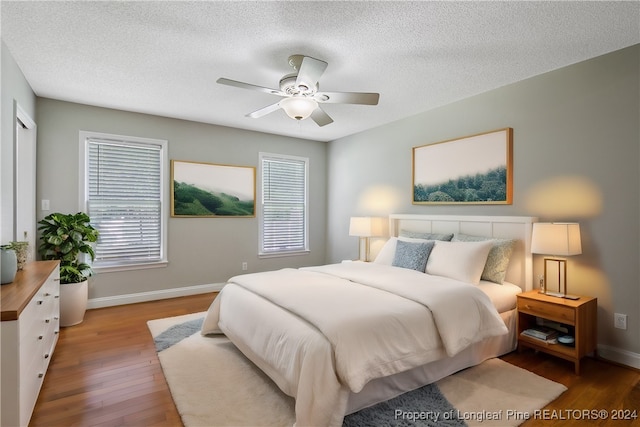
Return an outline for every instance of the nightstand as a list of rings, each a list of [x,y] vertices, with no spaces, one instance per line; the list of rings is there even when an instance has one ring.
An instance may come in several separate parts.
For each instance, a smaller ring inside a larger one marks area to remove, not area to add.
[[[575,373],[579,375],[580,371],[580,360],[589,352],[596,351],[597,339],[597,299],[590,297],[581,297],[577,300],[572,300],[540,294],[537,290],[517,294],[517,307],[518,311],[517,326],[518,348],[527,347],[543,352],[574,362]],[[573,328],[575,341],[573,346],[559,344],[552,344],[526,336],[521,335],[522,331],[537,326],[536,317],[567,325]]]

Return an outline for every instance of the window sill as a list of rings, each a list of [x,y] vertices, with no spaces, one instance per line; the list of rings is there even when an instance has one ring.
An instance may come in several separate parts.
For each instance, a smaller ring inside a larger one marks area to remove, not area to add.
[[[151,269],[156,268],[164,268],[168,266],[168,261],[161,261],[157,262],[150,263],[130,264],[126,264],[109,266],[93,267],[91,268],[97,273],[104,273],[124,271],[135,270]]]
[[[260,253],[259,252],[258,257],[262,259],[267,258],[273,258],[282,257],[297,256],[306,255],[310,254],[310,250],[304,250],[302,251],[291,251],[287,252],[267,253]]]

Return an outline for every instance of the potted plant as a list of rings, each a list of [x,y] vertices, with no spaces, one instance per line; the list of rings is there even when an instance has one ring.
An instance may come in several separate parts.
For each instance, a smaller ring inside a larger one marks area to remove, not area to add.
[[[17,270],[22,270],[24,267],[27,261],[29,246],[29,241],[11,241],[7,246],[15,251],[17,259]]]
[[[95,258],[95,253],[90,243],[97,241],[99,232],[90,225],[90,219],[87,214],[80,212],[73,214],[52,213],[39,222],[38,229],[41,233],[41,244],[38,249],[43,260],[60,260],[60,326],[71,326],[82,322],[87,305],[88,297],[88,277],[94,273],[90,265],[79,258],[80,253],[88,255],[92,262]]]

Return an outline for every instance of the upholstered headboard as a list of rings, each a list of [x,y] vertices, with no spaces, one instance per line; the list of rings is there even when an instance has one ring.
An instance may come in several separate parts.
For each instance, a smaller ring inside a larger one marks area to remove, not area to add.
[[[533,271],[531,249],[531,242],[532,224],[538,220],[534,217],[518,216],[472,216],[438,215],[392,214],[389,217],[389,230],[390,236],[398,236],[401,230],[434,233],[459,233],[497,238],[517,239],[518,243],[510,260],[506,276],[506,280],[519,286],[525,291],[533,289]]]

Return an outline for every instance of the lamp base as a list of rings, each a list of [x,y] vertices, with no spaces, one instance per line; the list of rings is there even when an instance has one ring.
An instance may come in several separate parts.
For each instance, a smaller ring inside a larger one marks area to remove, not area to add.
[[[540,292],[540,293],[545,295],[554,297],[563,298],[565,295],[561,293],[557,292],[551,292],[548,291],[544,292]]]
[[[562,293],[558,292],[543,292],[541,291],[538,293],[554,297],[567,299],[572,300],[579,300],[581,296],[573,295],[566,295]]]

